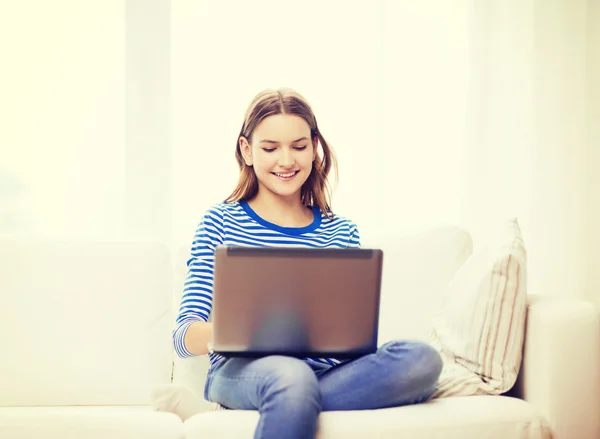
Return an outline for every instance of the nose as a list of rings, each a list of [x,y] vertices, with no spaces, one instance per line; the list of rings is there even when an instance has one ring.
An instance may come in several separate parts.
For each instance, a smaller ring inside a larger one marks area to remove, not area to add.
[[[285,168],[289,168],[293,167],[295,163],[295,159],[293,153],[290,149],[284,148],[280,156],[279,163],[280,166]]]

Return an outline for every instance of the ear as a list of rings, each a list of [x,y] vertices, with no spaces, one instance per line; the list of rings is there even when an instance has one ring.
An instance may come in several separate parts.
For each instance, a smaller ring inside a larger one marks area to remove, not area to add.
[[[318,149],[318,136],[315,136],[313,140],[313,161],[315,161],[317,157]]]
[[[247,166],[252,166],[253,164],[252,154],[252,150],[250,145],[248,141],[245,137],[241,136],[239,139],[239,144],[241,153]]]

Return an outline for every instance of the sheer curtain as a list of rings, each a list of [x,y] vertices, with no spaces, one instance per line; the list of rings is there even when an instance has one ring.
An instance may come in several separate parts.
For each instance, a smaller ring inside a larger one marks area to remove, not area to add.
[[[170,2],[163,0],[112,0],[88,2],[25,0],[0,4],[0,42],[3,65],[0,87],[1,126],[0,133],[0,234],[36,235],[52,238],[96,240],[159,240],[170,243],[172,234],[172,155],[170,125]]]
[[[50,2],[26,0],[17,2],[3,2],[0,8],[0,52],[2,60],[0,79],[0,233],[37,234],[45,236],[111,238],[124,236],[123,219],[125,208],[124,188],[126,179],[125,143],[124,10],[122,1],[84,2]]]
[[[586,28],[587,32],[587,93],[588,99],[586,107],[587,111],[586,119],[587,123],[588,143],[586,179],[586,201],[587,211],[585,215],[587,220],[585,228],[586,232],[584,239],[586,244],[585,253],[585,259],[586,281],[584,285],[587,297],[600,307],[600,258],[600,203],[600,175],[597,170],[600,163],[600,116],[600,25],[600,2],[590,0],[588,4]]]
[[[597,2],[583,0],[550,2],[531,0],[527,1],[471,1],[469,5],[471,42],[469,93],[469,133],[465,157],[467,161],[462,220],[476,235],[497,218],[519,216],[529,252],[529,287],[532,292],[567,295],[586,298],[600,305],[600,296],[592,285],[600,286],[591,261],[598,260],[598,251],[589,244],[599,236],[589,218],[598,218],[598,198],[592,191],[599,179],[594,170],[598,164],[598,143],[592,140],[593,131],[598,123],[598,52],[600,46],[594,26],[600,19]]]

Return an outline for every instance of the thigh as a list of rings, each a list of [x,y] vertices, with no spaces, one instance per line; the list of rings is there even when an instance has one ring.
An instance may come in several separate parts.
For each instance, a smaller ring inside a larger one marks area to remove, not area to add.
[[[420,342],[397,341],[384,344],[376,352],[334,367],[319,376],[319,382],[323,410],[352,410],[375,409],[421,402],[429,398],[434,391],[441,368],[441,360],[438,353],[432,347]]]
[[[287,382],[309,381],[314,380],[314,386],[319,387],[313,372],[307,364],[302,360],[290,357],[273,355],[259,358],[253,358],[231,357],[224,360],[209,373],[207,379],[205,396],[210,401],[218,403],[228,408],[242,410],[259,410],[262,402],[270,384],[274,382],[285,386]]]

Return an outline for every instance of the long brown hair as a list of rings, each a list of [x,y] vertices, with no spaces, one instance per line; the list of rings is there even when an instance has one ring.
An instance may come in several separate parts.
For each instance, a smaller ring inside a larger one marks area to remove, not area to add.
[[[258,192],[258,181],[252,166],[247,166],[243,158],[240,146],[240,137],[245,137],[250,143],[254,131],[259,124],[266,118],[273,115],[282,114],[296,115],[303,118],[310,127],[311,135],[311,141],[315,150],[318,145],[314,143],[315,136],[317,137],[323,153],[322,157],[317,154],[313,164],[311,173],[301,189],[301,202],[307,206],[317,206],[327,217],[334,218],[331,209],[331,190],[328,179],[329,173],[333,165],[337,178],[337,161],[332,150],[319,130],[315,116],[308,102],[298,93],[290,89],[264,90],[252,100],[247,110],[243,124],[237,139],[235,156],[240,169],[239,181],[234,191],[225,201],[246,201],[255,197]]]

